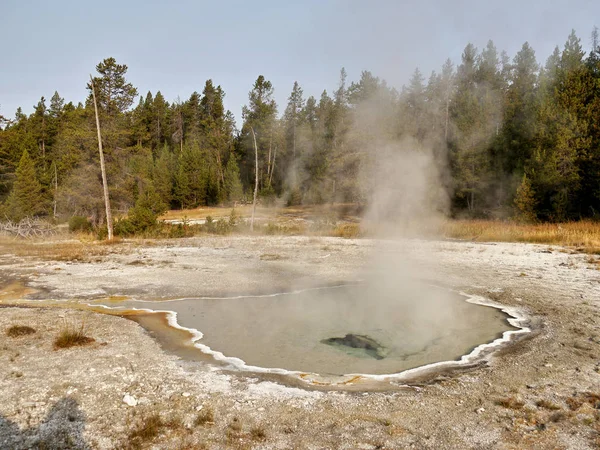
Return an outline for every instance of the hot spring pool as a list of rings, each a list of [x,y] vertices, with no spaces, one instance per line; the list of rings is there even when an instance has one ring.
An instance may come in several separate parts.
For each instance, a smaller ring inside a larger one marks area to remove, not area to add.
[[[508,322],[509,316],[498,308],[468,302],[466,297],[448,290],[423,284],[412,284],[399,291],[384,285],[362,285],[333,287],[270,295],[229,298],[191,298],[161,302],[126,301],[121,306],[127,309],[145,309],[176,312],[179,326],[199,331],[203,337],[197,341],[199,347],[221,359],[243,368],[281,369],[325,375],[366,374],[382,375],[399,373],[405,370],[437,362],[457,360],[482,344],[489,343],[501,337],[505,331],[518,330]]]

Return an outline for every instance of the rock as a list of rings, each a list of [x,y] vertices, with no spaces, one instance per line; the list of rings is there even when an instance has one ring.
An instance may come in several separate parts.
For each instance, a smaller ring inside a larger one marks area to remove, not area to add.
[[[554,366],[550,363],[548,363],[543,366],[547,368],[551,368]]]
[[[181,396],[185,397],[189,397],[191,394],[189,392],[185,392],[181,394],[183,395]]]
[[[129,406],[133,407],[137,405],[138,403],[137,399],[134,397],[128,394],[125,394],[123,398],[123,402]]]
[[[387,354],[387,350],[380,343],[366,335],[358,335],[349,333],[342,338],[338,337],[321,340],[321,342],[328,345],[339,346],[344,346],[359,349],[363,349],[370,356],[378,360],[384,359]]]
[[[482,408],[479,408],[475,411],[479,414],[483,414],[481,413],[485,412],[485,408],[481,407]]]

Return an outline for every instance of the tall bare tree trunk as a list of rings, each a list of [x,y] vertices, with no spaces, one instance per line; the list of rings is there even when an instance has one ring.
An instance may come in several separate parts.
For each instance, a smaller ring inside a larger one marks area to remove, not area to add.
[[[250,231],[253,231],[254,226],[255,212],[257,199],[258,183],[259,174],[258,171],[258,152],[255,134],[253,127],[251,127],[251,132],[252,132],[255,151],[255,184],[253,200],[252,214],[251,218]]]
[[[113,240],[113,224],[108,189],[106,173],[104,159],[101,136],[100,126],[95,90],[91,74],[90,76],[94,105],[97,130],[100,161],[101,170],[106,213],[106,217],[108,232],[108,240]]]

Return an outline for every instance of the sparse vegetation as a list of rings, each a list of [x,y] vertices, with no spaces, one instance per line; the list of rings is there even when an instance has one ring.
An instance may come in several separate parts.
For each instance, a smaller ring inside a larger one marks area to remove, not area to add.
[[[19,337],[33,334],[37,331],[35,329],[29,326],[19,325],[13,325],[8,328],[6,332],[7,336],[15,338],[15,337]]]
[[[157,412],[147,412],[136,421],[130,431],[127,437],[127,443],[125,448],[134,449],[139,449],[144,448],[159,436],[167,431],[175,432],[182,429],[184,425],[180,417],[175,416],[165,419]],[[178,448],[186,448],[184,446]]]
[[[545,399],[541,399],[536,402],[536,406],[540,408],[542,408],[550,410],[560,410],[561,408],[559,405],[551,401]]]
[[[362,236],[363,232],[359,224],[353,223],[345,223],[336,226],[333,230],[332,235],[336,237],[341,237],[350,239],[351,238],[357,238]]]
[[[210,425],[215,423],[214,411],[210,408],[205,408],[200,411],[196,417],[194,421],[194,426],[199,426]]]
[[[501,398],[496,400],[495,403],[496,405],[509,409],[519,409],[523,408],[524,404],[525,403],[513,397],[507,397],[505,398]]]
[[[153,413],[141,419],[128,435],[128,447],[134,449],[142,448],[144,444],[154,440],[159,434],[164,425],[163,421],[158,413]]]
[[[64,349],[76,346],[82,346],[87,345],[95,341],[95,340],[85,334],[85,323],[82,322],[81,326],[77,329],[73,324],[66,323],[60,331],[54,342],[54,349]]]
[[[265,428],[261,426],[254,426],[256,427],[251,428],[250,433],[253,439],[258,441],[262,441],[266,440],[267,436],[267,434]]]

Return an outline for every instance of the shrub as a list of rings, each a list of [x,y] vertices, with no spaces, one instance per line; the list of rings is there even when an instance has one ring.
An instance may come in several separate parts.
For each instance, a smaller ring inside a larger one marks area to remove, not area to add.
[[[220,218],[217,222],[215,228],[215,232],[222,235],[227,234],[231,231],[231,228],[228,222],[224,218]]]
[[[97,240],[98,240],[102,241],[107,239],[108,237],[108,229],[106,225],[104,225],[102,226],[97,228],[96,232],[97,236]]]
[[[204,226],[204,230],[209,233],[213,233],[215,230],[215,226],[213,218],[209,215],[210,216],[206,216],[206,218]]]
[[[231,228],[233,228],[237,227],[240,221],[240,217],[237,213],[235,209],[236,208],[232,208],[229,218],[229,224]]]
[[[93,227],[90,221],[86,217],[80,216],[74,216],[69,219],[68,225],[70,232],[88,232],[92,231]]]
[[[137,204],[134,208],[130,209],[128,214],[128,218],[132,225],[134,229],[134,233],[137,233],[145,231],[157,225],[157,215],[149,208],[145,206]]]
[[[114,227],[114,234],[117,236],[129,236],[135,234],[135,228],[131,221],[127,218],[120,218],[115,222]]]

